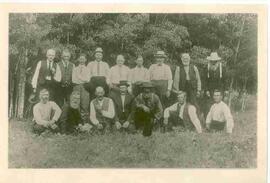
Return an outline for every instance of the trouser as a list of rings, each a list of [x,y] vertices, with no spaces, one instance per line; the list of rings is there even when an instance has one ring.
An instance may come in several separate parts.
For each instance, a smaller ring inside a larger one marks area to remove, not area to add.
[[[56,102],[57,95],[56,93],[57,89],[56,86],[57,88],[57,83],[54,81],[50,80],[46,80],[44,83],[40,84],[38,84],[36,93],[39,95],[40,90],[43,89],[47,89],[49,91],[50,99],[51,101],[55,101]]]
[[[54,129],[53,129],[50,127],[46,127],[42,125],[40,125],[36,123],[33,125],[33,131],[34,133],[39,135],[46,130],[50,130],[51,132],[56,133],[59,131],[59,127],[58,127]]]
[[[155,88],[155,94],[157,94],[160,99],[161,102],[164,108],[168,107],[169,105],[169,99],[166,95],[166,93],[168,89],[168,80],[153,80],[150,82],[152,82]]]
[[[149,113],[147,113],[143,111],[139,110],[140,111],[135,112],[134,121],[136,130],[142,129],[143,131],[143,136],[151,136],[152,134],[154,124],[153,123],[153,116]]]
[[[225,129],[226,123],[227,122],[221,122],[213,120],[212,120],[210,124],[210,130],[217,131],[223,131]]]
[[[89,123],[89,114],[90,108],[89,110],[90,102],[90,97],[89,92],[87,92],[83,85],[84,84],[78,84],[80,85],[76,85],[73,89],[73,91],[78,91],[80,94],[80,109],[81,117],[83,121],[83,123]]]
[[[69,103],[70,99],[70,96],[73,90],[73,86],[64,86],[60,84],[58,87],[58,92],[57,90],[58,96],[57,94],[57,99],[56,101],[59,107],[62,108],[65,103]]]
[[[114,129],[113,124],[113,120],[105,117],[100,117],[102,118],[97,118],[100,124],[102,124],[103,128],[101,129],[99,129],[94,125],[95,126],[94,131],[99,133],[102,134],[111,133]]]
[[[105,91],[105,96],[108,96],[109,89],[108,85],[106,81],[106,77],[102,76],[94,76],[92,77],[91,78],[91,79],[89,83],[84,84],[85,88],[90,94],[90,101],[94,99],[95,97],[95,91],[98,86],[101,86]]]

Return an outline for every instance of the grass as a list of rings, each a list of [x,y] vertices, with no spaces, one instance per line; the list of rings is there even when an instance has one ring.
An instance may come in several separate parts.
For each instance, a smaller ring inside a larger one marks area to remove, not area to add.
[[[165,133],[155,132],[151,138],[145,138],[140,134],[130,135],[121,133],[104,135],[105,136],[81,134],[77,136],[73,136],[51,135],[47,137],[37,136],[31,133],[31,123],[28,121],[22,121],[10,120],[9,125],[9,168],[170,168],[256,168],[257,145],[256,124],[256,97],[252,96],[248,102],[248,107],[246,112],[234,113],[235,127],[232,135],[228,135],[224,133],[208,133],[198,134],[191,132],[175,132]]]

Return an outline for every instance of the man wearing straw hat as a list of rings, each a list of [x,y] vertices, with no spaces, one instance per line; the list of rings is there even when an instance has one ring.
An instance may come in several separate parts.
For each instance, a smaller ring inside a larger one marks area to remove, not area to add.
[[[208,97],[213,96],[213,93],[215,89],[217,89],[223,92],[226,88],[227,87],[226,84],[225,71],[222,65],[221,58],[222,57],[219,57],[217,52],[212,52],[207,58],[208,61],[207,70],[206,87],[205,85],[206,91],[206,93]]]
[[[155,55],[156,63],[151,65],[149,69],[150,77],[150,79],[153,84],[155,88],[155,92],[159,97],[163,105],[166,106],[168,98],[170,97],[172,86],[173,81],[172,78],[172,73],[170,67],[166,64],[164,63],[167,56],[166,56],[164,51],[157,51],[157,52]]]
[[[96,48],[94,55],[95,56],[95,60],[90,62],[89,63],[87,66],[88,69],[90,74],[90,81],[89,83],[85,85],[87,90],[90,92],[91,98],[91,99],[95,98],[95,90],[97,86],[102,86],[100,87],[104,88],[106,96],[108,93],[109,88],[108,86],[109,80],[108,74],[109,76],[109,66],[106,62],[102,61],[103,56],[103,52],[102,48],[98,47],[99,48]]]

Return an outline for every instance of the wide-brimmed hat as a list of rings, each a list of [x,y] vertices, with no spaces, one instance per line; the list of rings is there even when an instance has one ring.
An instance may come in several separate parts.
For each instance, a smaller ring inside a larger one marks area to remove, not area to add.
[[[221,60],[221,57],[219,57],[217,52],[213,52],[210,54],[211,55],[207,57],[207,60],[212,61],[217,61]]]
[[[154,87],[151,82],[144,82],[141,84],[141,88],[153,88]]]
[[[120,80],[118,86],[127,86],[128,88],[129,85],[127,81],[126,80],[122,80],[121,82]]]
[[[158,57],[167,58],[167,57],[164,51],[160,50],[161,51],[157,51],[155,55],[155,57]]]
[[[34,104],[38,102],[39,100],[36,94],[34,93],[30,94],[30,95],[28,99],[28,102]]]
[[[101,47],[97,47],[95,51],[95,53],[99,53],[97,52],[102,53],[103,53],[103,49]]]

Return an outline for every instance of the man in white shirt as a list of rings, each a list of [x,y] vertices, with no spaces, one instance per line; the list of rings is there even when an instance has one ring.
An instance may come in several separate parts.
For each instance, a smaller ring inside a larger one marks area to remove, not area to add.
[[[59,82],[61,79],[61,72],[59,66],[54,62],[55,54],[55,50],[51,49],[48,49],[46,55],[47,59],[38,62],[33,76],[32,81],[33,92],[35,93],[39,93],[40,89],[45,88],[50,92],[50,100],[55,101],[56,97],[56,82]]]
[[[103,52],[102,48],[98,47],[99,48],[96,48],[94,55],[95,56],[95,60],[90,62],[89,63],[87,66],[88,69],[90,74],[90,81],[88,85],[86,85],[87,90],[89,91],[91,95],[91,99],[95,98],[95,95],[94,95],[96,87],[98,86],[102,86],[103,87],[105,91],[105,95],[107,95],[109,91],[109,85],[108,87],[109,81],[109,70],[110,70],[109,66],[106,62],[102,61],[103,56]]]
[[[116,61],[116,65],[112,66],[109,73],[109,80],[111,91],[111,92],[115,92],[119,91],[119,89],[118,85],[121,80],[129,81],[128,82],[130,85],[130,77],[129,79],[130,69],[126,66],[124,65],[125,61],[125,60],[124,56],[120,54],[121,55],[117,55]],[[129,92],[131,92],[131,88],[130,87],[128,88]]]
[[[79,65],[73,69],[72,77],[72,81],[74,85],[73,91],[78,91],[80,94],[80,113],[84,123],[88,123],[89,121],[89,103],[90,105],[89,92],[85,89],[84,85],[89,82],[90,78],[90,74],[88,69],[85,64],[87,59],[86,58],[86,54],[82,53],[79,55],[78,62],[79,60]]]
[[[92,123],[95,127],[103,132],[110,130],[112,130],[113,124],[113,119],[115,115],[115,111],[114,106],[112,99],[105,97],[104,96],[105,92],[103,88],[99,86],[96,88],[95,95],[96,93],[96,98],[91,101],[90,106],[90,119]]]
[[[58,120],[60,116],[62,111],[56,103],[52,101],[49,101],[49,91],[46,89],[41,89],[39,93],[40,102],[35,105],[33,109],[33,114],[34,118],[33,120],[35,123],[33,127],[33,132],[39,134],[40,134],[46,130],[48,130],[47,129],[52,131],[55,132],[59,130],[58,126],[56,123]]]
[[[169,97],[170,97],[172,86],[173,81],[172,78],[172,73],[170,67],[166,64],[164,63],[167,56],[166,56],[164,51],[157,51],[156,55],[155,53],[156,64],[152,64],[149,69],[150,77],[150,79],[153,84],[155,88],[155,92],[159,97],[164,107],[165,106],[166,107],[168,102],[167,102]]]
[[[221,91],[217,90],[215,90],[213,94],[213,98],[215,103],[212,105],[206,119],[206,125],[207,129],[217,131],[223,131],[225,128],[227,133],[232,133],[233,127],[234,127],[234,123],[232,115],[230,109],[222,100],[222,95]]]
[[[177,92],[178,102],[169,107],[165,109],[164,114],[164,125],[170,129],[174,126],[180,125],[184,127],[185,129],[190,130],[195,130],[199,133],[202,133],[202,128],[200,122],[197,115],[195,106],[192,105],[186,102],[186,92],[181,91]]]
[[[134,96],[136,96],[141,93],[140,85],[144,82],[148,82],[150,81],[150,77],[148,69],[143,66],[143,61],[144,63],[143,57],[140,55],[139,55],[136,60],[136,64],[137,64],[135,68],[131,69],[130,74],[130,79],[132,86],[132,92]]]

